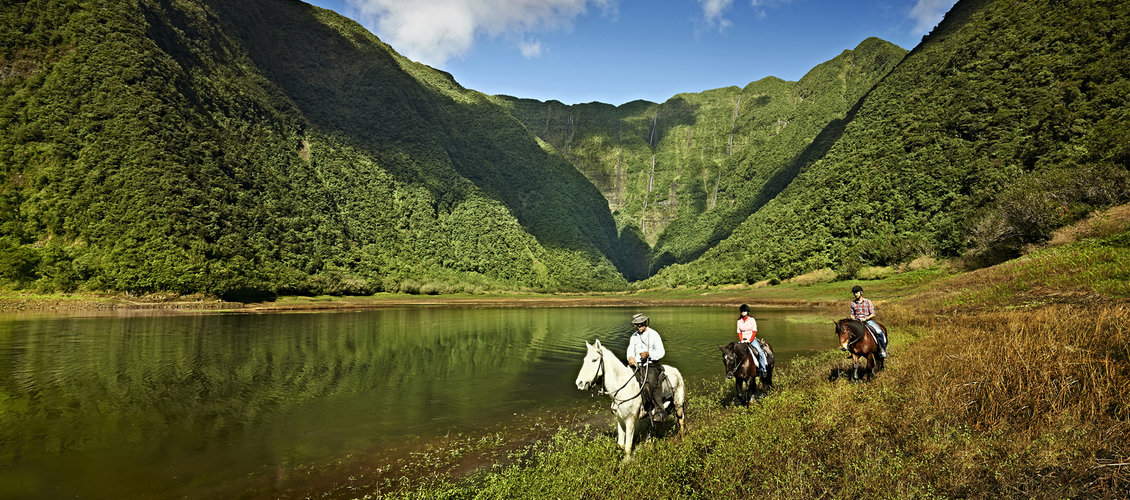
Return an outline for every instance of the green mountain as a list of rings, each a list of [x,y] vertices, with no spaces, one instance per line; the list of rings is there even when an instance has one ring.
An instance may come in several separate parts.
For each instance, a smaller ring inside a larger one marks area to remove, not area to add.
[[[747,85],[675,96],[663,103],[566,105],[478,93],[462,87],[446,73],[409,61],[353,21],[296,0],[136,0],[100,2],[26,0],[0,5],[0,286],[60,290],[201,293],[244,298],[282,293],[471,292],[492,289],[592,290],[625,288],[630,280],[661,286],[752,282],[832,267],[841,277],[854,276],[862,266],[902,263],[921,255],[960,257],[976,267],[1009,258],[1094,209],[1130,200],[1130,3],[1115,1],[1047,1],[961,0],[912,52],[870,38],[791,83],[770,77]]]
[[[651,246],[649,264],[651,274],[670,263],[691,261],[732,233],[739,224],[784,188],[813,154],[805,151],[831,123],[839,124],[854,104],[900,61],[907,51],[874,37],[814,68],[796,83],[770,77],[746,85],[677,95],[661,104],[638,101],[615,107],[599,103],[573,105],[497,96],[533,132],[555,148],[602,191],[623,230],[637,232]]]
[[[4,2],[0,15],[0,182],[0,281],[45,289],[200,292],[238,297],[280,293],[369,293],[382,290],[432,292],[524,287],[567,289],[622,288],[640,245],[620,243],[616,226],[597,188],[487,96],[461,87],[446,74],[406,60],[355,22],[295,0],[207,1],[138,0],[122,2]]]
[[[1094,210],[1130,200],[1130,4],[1118,1],[1012,1],[961,0],[941,23],[849,112],[845,122],[828,126],[838,138],[827,150],[814,143],[817,161],[803,168],[787,188],[744,221],[732,235],[691,263],[667,267],[647,283],[653,285],[750,282],[788,277],[822,268],[834,268],[841,277],[852,276],[862,265],[903,263],[921,254],[963,258],[973,267],[1016,257],[1027,245],[1046,241],[1053,230]]]

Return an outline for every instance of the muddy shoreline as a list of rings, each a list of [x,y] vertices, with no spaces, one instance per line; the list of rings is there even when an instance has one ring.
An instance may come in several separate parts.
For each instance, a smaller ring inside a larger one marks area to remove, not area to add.
[[[276,300],[260,302],[234,302],[202,297],[139,297],[119,295],[60,295],[50,296],[24,295],[11,293],[0,295],[0,315],[47,314],[113,315],[254,313],[289,313],[362,310],[412,306],[429,307],[505,307],[528,308],[553,307],[702,306],[733,306],[748,302],[752,307],[790,307],[821,308],[834,306],[838,302],[756,297],[757,293],[728,291],[712,291],[699,294],[682,294],[674,296],[651,294],[598,294],[511,296],[501,295],[463,296],[425,295],[398,295],[363,297],[281,297]]]

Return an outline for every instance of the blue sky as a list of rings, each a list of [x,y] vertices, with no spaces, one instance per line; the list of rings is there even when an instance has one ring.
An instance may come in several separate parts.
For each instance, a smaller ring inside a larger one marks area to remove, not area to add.
[[[489,94],[502,94],[546,100],[556,99],[569,104],[597,101],[618,105],[638,98],[660,103],[680,92],[695,92],[733,85],[741,86],[770,75],[795,82],[812,68],[873,35],[911,50],[957,0],[399,0],[305,0],[356,20],[405,56],[451,73],[461,85]]]

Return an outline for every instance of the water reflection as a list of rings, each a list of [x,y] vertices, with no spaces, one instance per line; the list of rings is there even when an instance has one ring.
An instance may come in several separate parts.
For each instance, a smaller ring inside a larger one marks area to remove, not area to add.
[[[476,429],[504,421],[527,409],[587,405],[592,401],[572,386],[586,340],[600,339],[618,354],[626,347],[631,310],[618,308],[490,309],[420,307],[344,313],[97,318],[0,319],[0,496],[183,496],[186,491],[286,464],[326,459],[385,445],[411,435],[425,437]],[[667,346],[668,358],[691,380],[722,376],[716,345],[733,340],[733,311],[721,308],[647,308]],[[756,313],[762,334],[772,341],[782,362],[797,353],[834,344],[824,327],[787,321],[787,310]]]

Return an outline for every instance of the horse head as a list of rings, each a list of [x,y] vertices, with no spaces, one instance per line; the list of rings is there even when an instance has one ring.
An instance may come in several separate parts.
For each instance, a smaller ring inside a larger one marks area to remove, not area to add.
[[[847,351],[852,339],[851,338],[851,330],[848,328],[847,323],[850,319],[844,319],[842,320],[834,320],[835,330],[839,338],[840,346],[841,351]]]
[[[731,343],[725,346],[719,345],[718,346],[722,353],[722,358],[726,372],[726,378],[730,379],[734,378],[736,372],[740,366],[742,360],[741,359],[734,348],[734,343]]]
[[[576,385],[579,390],[587,390],[598,384],[603,375],[603,347],[597,339],[594,344],[589,344],[586,340],[586,352],[582,366],[575,381]]]
[[[846,351],[851,350],[852,346],[868,337],[869,328],[861,321],[850,318],[834,321],[836,328],[836,332],[839,338],[841,350]],[[855,351],[859,351],[858,345]]]

